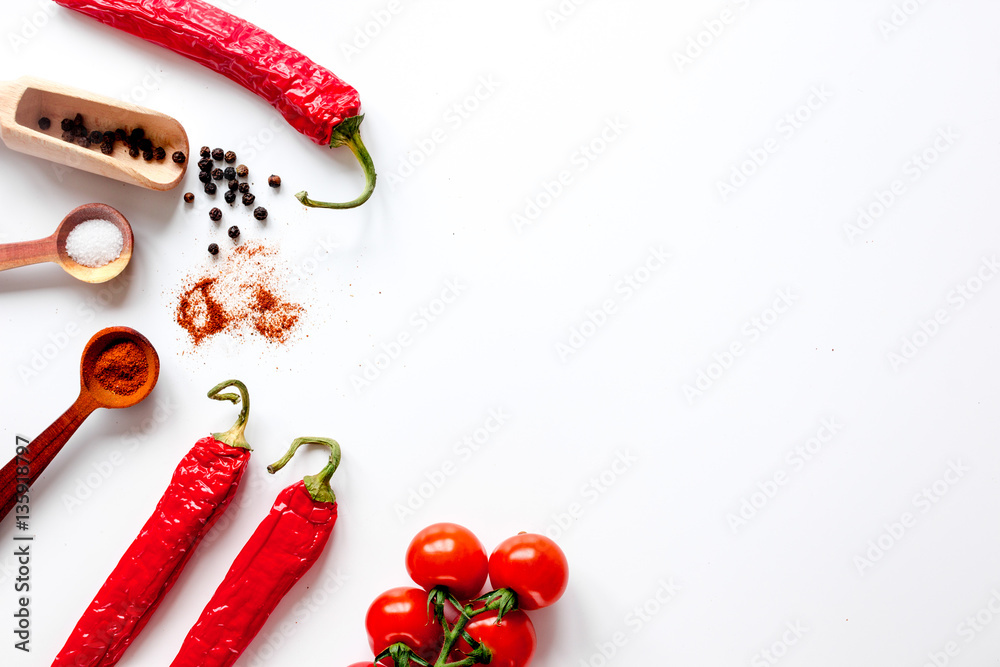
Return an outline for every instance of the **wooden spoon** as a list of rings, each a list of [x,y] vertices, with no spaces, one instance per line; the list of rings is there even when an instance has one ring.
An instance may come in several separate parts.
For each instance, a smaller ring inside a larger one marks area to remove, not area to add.
[[[128,327],[110,327],[97,332],[85,346],[81,359],[81,390],[79,396],[70,408],[27,446],[26,450],[17,455],[0,470],[0,522],[27,490],[18,486],[33,483],[84,421],[96,408],[125,408],[139,403],[150,393],[157,381],[159,369],[158,355],[150,342],[143,335]],[[103,384],[94,372],[95,362],[102,353],[113,345],[124,341],[130,341],[139,346],[145,356],[147,364],[146,378],[142,385],[130,394],[118,394]]]
[[[104,204],[92,203],[77,207],[65,217],[51,236],[41,239],[0,245],[0,271],[41,262],[56,262],[68,273],[79,280],[92,283],[99,283],[108,281],[120,274],[130,260],[134,243],[132,230],[126,218],[114,208]],[[66,242],[70,233],[79,223],[95,219],[100,219],[113,223],[121,232],[123,240],[123,247],[118,257],[105,265],[97,267],[91,267],[80,264],[69,255]]]
[[[172,154],[178,150],[190,158],[187,134],[178,121],[162,113],[115,99],[31,77],[24,77],[12,82],[0,82],[0,139],[11,149],[100,175],[155,190],[167,190],[177,186],[184,174],[188,162],[177,164],[172,159]],[[122,142],[115,142],[112,155],[104,155],[98,146],[84,147],[62,140],[61,122],[63,118],[74,118],[77,113],[81,113],[88,130],[113,131],[121,127],[127,131],[141,127],[154,146],[162,146],[167,154],[163,161],[146,161],[141,157],[131,158]],[[48,130],[39,129],[38,121],[41,117],[48,117],[52,123]]]

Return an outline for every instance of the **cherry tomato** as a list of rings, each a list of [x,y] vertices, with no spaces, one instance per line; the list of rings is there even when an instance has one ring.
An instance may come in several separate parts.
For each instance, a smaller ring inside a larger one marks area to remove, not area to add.
[[[465,629],[472,638],[488,647],[492,655],[490,667],[525,667],[530,661],[536,648],[536,634],[532,623],[527,614],[519,610],[514,610],[504,615],[502,621],[497,625],[495,611],[486,612],[473,618]],[[455,647],[462,654],[466,654],[472,650],[465,638],[461,638]],[[461,656],[452,656],[454,659]]]
[[[406,554],[406,568],[413,581],[428,591],[436,585],[446,585],[452,594],[460,600],[475,598],[482,590],[487,578],[488,562],[486,550],[478,538],[468,529],[453,523],[437,523],[421,530],[411,541]]]
[[[424,659],[433,662],[442,644],[442,629],[432,612],[428,612],[428,593],[422,589],[410,587],[396,587],[378,596],[369,608],[366,615],[365,624],[369,642],[373,655],[377,655],[393,643],[402,642],[406,644]]]
[[[568,584],[568,564],[564,552],[548,537],[536,534],[521,533],[503,541],[491,554],[488,565],[490,582],[494,589],[511,588],[517,593],[519,608],[527,610],[533,610],[551,605],[562,596]]]

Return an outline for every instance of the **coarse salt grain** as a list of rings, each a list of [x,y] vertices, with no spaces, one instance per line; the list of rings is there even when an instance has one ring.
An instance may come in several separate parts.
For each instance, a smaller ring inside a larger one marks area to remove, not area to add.
[[[70,232],[66,240],[66,249],[71,258],[81,265],[93,268],[104,266],[119,257],[123,249],[124,239],[121,230],[114,224],[104,219],[90,219],[77,224]]]

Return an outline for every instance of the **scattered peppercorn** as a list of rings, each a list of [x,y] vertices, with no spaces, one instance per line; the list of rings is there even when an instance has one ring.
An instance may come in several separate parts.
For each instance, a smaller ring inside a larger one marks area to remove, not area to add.
[[[103,135],[100,131],[96,130],[92,130],[89,134],[89,138],[91,143],[101,143],[103,139]]]
[[[199,180],[204,183],[208,183],[211,179],[211,174],[207,171],[202,170],[199,174]]]
[[[219,168],[212,169],[211,175],[212,179],[217,180],[222,180],[224,175],[223,170]]]
[[[181,151],[175,151],[172,155],[172,160],[174,163],[181,164],[185,163],[186,159],[186,155]]]
[[[131,139],[134,143],[138,143],[145,138],[145,133],[143,128],[137,127],[132,130],[130,134]]]
[[[186,192],[183,197],[184,201],[187,203],[193,203],[195,198],[194,194],[191,192]]]
[[[240,182],[238,185],[238,191],[244,194],[249,193],[250,186],[249,183],[244,182]]]
[[[78,138],[82,137],[86,138],[88,134],[87,128],[81,125],[74,125],[71,129],[73,136]]]
[[[139,149],[135,146],[130,146],[128,151],[130,156],[131,157],[136,158],[140,155]]]
[[[75,141],[79,146],[84,147],[90,147],[90,139],[86,136],[79,136],[81,137],[76,137]]]
[[[211,158],[211,149],[207,146],[202,146],[199,153],[202,158]]]
[[[48,117],[44,117],[39,118],[38,123],[39,128],[44,131],[44,130],[48,130],[51,126],[51,121]]]
[[[74,138],[71,132],[69,131],[63,131],[61,135],[62,140],[68,142],[73,142]]]
[[[271,175],[268,179],[268,185],[273,188],[278,188],[281,184],[281,180],[280,176],[276,175]]]
[[[256,207],[253,213],[255,219],[262,221],[266,219],[268,215],[267,210],[263,207]]]
[[[228,189],[231,191],[235,191],[237,190],[239,186],[239,182],[234,179],[228,181]]]
[[[215,243],[211,243],[208,247],[208,251],[212,256],[217,255],[219,251],[219,246]]]
[[[61,129],[65,132],[71,131],[74,126],[73,119],[65,118],[61,120]]]
[[[204,186],[204,190],[206,194],[213,195],[217,193],[217,187],[215,183],[211,181],[207,181]]]
[[[241,164],[236,167],[237,176],[244,178],[248,176],[249,171],[246,165]]]
[[[155,160],[160,161],[164,160],[166,156],[165,148],[158,146],[153,150],[153,156]]]
[[[153,160],[154,159],[154,155],[152,151],[142,151],[142,156],[144,160],[148,162]]]
[[[210,158],[206,158],[199,161],[198,165],[201,171],[208,171],[210,172],[213,166],[213,162]]]
[[[218,208],[212,208],[209,212],[209,216],[212,221],[217,222],[222,219],[222,211]]]
[[[73,120],[73,124],[76,125],[83,125],[84,120],[82,115],[81,113],[77,113],[74,118]]]
[[[127,132],[122,128],[117,128],[114,133],[115,140],[120,142],[125,143],[127,138]]]
[[[236,178],[236,173],[234,167],[226,167],[223,172],[226,180],[232,180]]]
[[[237,158],[236,153],[232,151],[227,151],[224,156],[224,161],[229,164],[235,162]]]
[[[234,239],[240,236],[240,231],[238,227],[234,225],[228,229],[228,233],[229,237]]]
[[[154,148],[152,142],[149,138],[143,137],[138,141],[138,146],[141,151],[148,152],[152,152],[153,148]]]
[[[234,204],[236,197],[236,192],[232,190],[227,190],[224,194],[224,200],[230,205]]]
[[[102,142],[100,147],[101,151],[104,155],[110,155],[113,153],[114,147],[113,143],[105,141],[106,142]]]
[[[242,202],[245,206],[249,206],[254,203],[255,197],[252,193],[248,192],[244,194],[243,193]]]
[[[102,134],[104,143],[114,143],[115,139],[115,133],[111,131],[106,131]]]
[[[224,151],[220,148],[216,148],[211,151],[211,157],[215,160],[223,160],[224,156]]]

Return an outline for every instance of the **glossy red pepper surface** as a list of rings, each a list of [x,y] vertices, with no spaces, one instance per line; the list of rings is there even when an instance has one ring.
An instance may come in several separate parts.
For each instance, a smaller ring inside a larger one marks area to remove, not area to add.
[[[346,119],[360,114],[360,102],[358,92],[335,75],[267,32],[214,6],[198,0],[54,0],[59,4],[92,17],[104,23],[181,54],[222,74],[263,98],[276,108],[292,126],[318,144],[329,145],[334,127]]]
[[[152,514],[80,619],[63,648],[53,663],[53,667],[102,667],[116,664],[170,589],[199,542],[222,514],[234,496],[250,456],[250,449],[231,446],[212,437],[199,439],[178,465],[167,488]]]
[[[314,500],[303,482],[299,481],[280,492],[269,514],[259,526],[237,557],[228,573],[186,638],[171,667],[222,667],[232,665],[248,646],[282,598],[319,557],[332,532],[337,515],[337,503]]]

